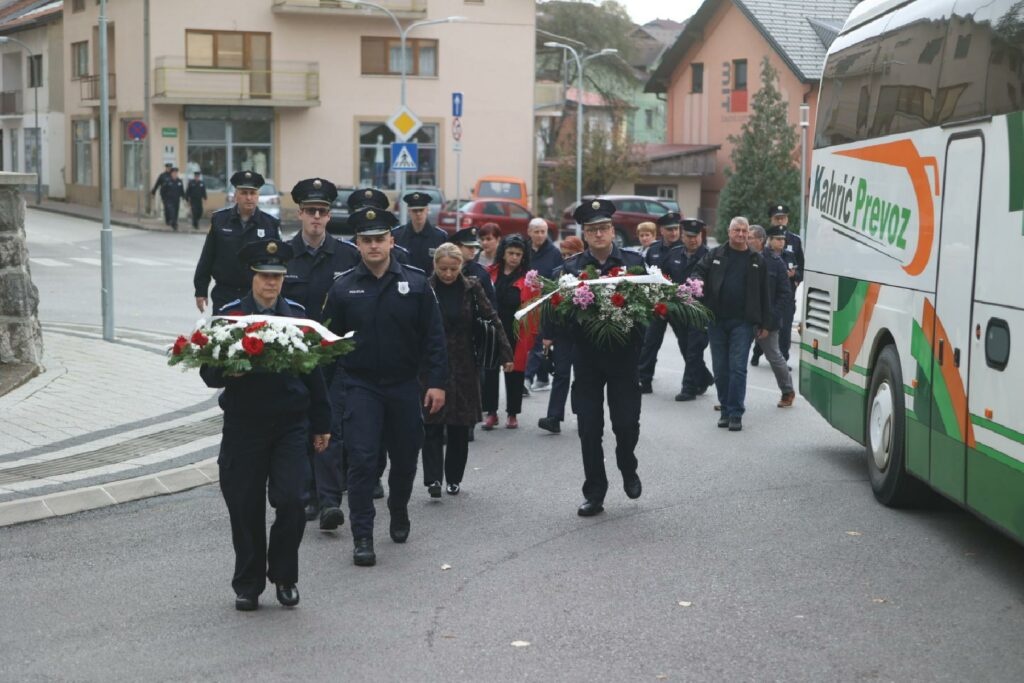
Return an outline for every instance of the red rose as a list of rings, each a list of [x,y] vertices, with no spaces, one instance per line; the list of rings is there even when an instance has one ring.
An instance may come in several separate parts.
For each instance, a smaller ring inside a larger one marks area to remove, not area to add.
[[[191,342],[199,347],[203,347],[207,344],[209,340],[200,330],[196,330],[191,337]]]
[[[584,271],[579,274],[578,279],[581,280],[588,280],[589,278],[589,274],[585,271]]]
[[[618,308],[622,308],[626,305],[626,300],[625,296],[618,292],[616,292],[610,297],[610,301],[612,305]]]
[[[257,331],[261,329],[267,325],[266,321],[260,321],[249,324],[245,329],[245,333],[248,334]]]
[[[307,326],[302,326],[301,325],[300,330],[304,335],[313,333],[314,331],[313,329]]]
[[[625,269],[621,267],[615,267],[609,271],[609,276],[614,277],[621,276],[625,274]]]
[[[320,344],[321,347],[328,347],[334,344],[334,342],[326,339],[321,339]]]
[[[555,292],[550,298],[550,303],[552,307],[557,307],[562,303],[563,297],[559,293]]]
[[[654,312],[658,317],[665,318],[668,313],[668,308],[667,304],[663,302],[660,302],[654,305]]]
[[[244,336],[241,341],[243,349],[250,355],[253,356],[259,355],[264,350],[264,343],[260,338],[249,336]]]
[[[188,340],[183,336],[179,336],[174,343],[172,350],[172,354],[176,356],[181,355],[184,349],[188,344]]]

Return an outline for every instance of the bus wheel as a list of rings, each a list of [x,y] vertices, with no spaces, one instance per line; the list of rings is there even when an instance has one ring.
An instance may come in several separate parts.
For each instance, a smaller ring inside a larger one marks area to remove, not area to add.
[[[879,356],[872,374],[868,399],[865,441],[867,448],[867,463],[870,482],[876,499],[884,505],[892,507],[910,507],[919,503],[924,493],[924,485],[907,472],[905,466],[905,402],[903,390],[901,366],[895,347],[891,345],[884,348]]]

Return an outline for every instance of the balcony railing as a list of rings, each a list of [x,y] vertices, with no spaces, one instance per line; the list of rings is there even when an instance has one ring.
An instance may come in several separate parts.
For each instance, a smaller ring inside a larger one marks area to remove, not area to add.
[[[0,91],[0,115],[18,115],[23,114],[22,95],[22,90]]]
[[[349,16],[359,15],[387,19],[386,15],[378,11],[365,7],[359,7],[343,0],[272,0],[272,10],[277,13],[315,13],[320,15],[331,14]],[[390,10],[399,18],[416,19],[425,18],[427,11],[427,0],[375,0],[375,3],[383,6]]]
[[[221,104],[226,103],[277,106],[309,107],[319,105],[319,65],[315,62],[272,62],[269,70],[257,69],[235,69],[187,67],[183,57],[158,57],[155,63],[154,104]]]
[[[94,101],[98,102],[100,99],[100,75],[83,76],[80,81],[80,96],[83,101]],[[116,75],[112,73],[108,75],[108,96],[110,100],[116,99]]]

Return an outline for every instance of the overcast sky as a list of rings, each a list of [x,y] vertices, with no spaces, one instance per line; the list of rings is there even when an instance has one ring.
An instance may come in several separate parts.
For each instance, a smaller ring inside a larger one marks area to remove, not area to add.
[[[654,19],[671,19],[677,21],[681,21],[690,17],[700,5],[703,0],[619,0],[626,8],[634,22],[638,24],[643,24]]]

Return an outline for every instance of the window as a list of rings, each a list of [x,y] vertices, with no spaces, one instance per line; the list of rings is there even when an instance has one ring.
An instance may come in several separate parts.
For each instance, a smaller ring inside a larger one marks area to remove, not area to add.
[[[361,47],[362,75],[399,75],[402,70],[401,44],[400,39],[363,36]],[[411,39],[406,41],[406,51],[405,58],[406,74],[410,76],[436,77],[438,73],[438,40]]]
[[[261,108],[187,107],[185,112],[187,136],[187,162],[184,177],[191,177],[197,171],[201,172],[209,190],[224,190],[227,186],[230,175],[239,170],[252,170],[268,178],[272,175],[272,146],[273,110]]]
[[[40,137],[39,128],[26,128],[24,131],[25,137],[24,141],[25,147],[25,172],[30,173],[39,173],[40,169],[37,166],[37,159],[41,160],[41,152],[38,148]]]
[[[137,190],[143,187],[142,168],[142,148],[144,143],[133,140],[128,133],[128,125],[133,119],[121,119],[122,139],[122,167],[121,188]]]
[[[186,30],[186,66],[190,68],[247,69],[268,71],[270,54],[270,33],[251,33],[243,32]]]
[[[701,63],[695,63],[691,65],[691,76],[692,80],[691,91],[693,93],[703,93],[704,69],[704,65]]]
[[[77,80],[89,75],[89,58],[88,41],[75,42],[71,44],[72,80]]]
[[[85,0],[72,0],[72,12],[80,12],[84,11],[85,7]]]
[[[370,185],[383,189],[395,189],[395,176],[390,171],[390,144],[396,141],[394,135],[383,121],[378,122],[363,122],[359,124],[360,143],[359,152],[359,185]],[[425,124],[410,141],[419,144],[418,171],[406,173],[406,184],[434,186],[438,185],[437,144],[439,133],[438,124]]]
[[[32,55],[29,59],[29,87],[41,87],[43,84],[43,55]]]
[[[746,112],[748,99],[747,94],[747,60],[734,60],[732,64],[733,70],[732,89],[730,95],[730,112]]]
[[[73,148],[73,180],[76,185],[92,185],[92,171],[90,125],[90,120],[74,120],[72,124]]]
[[[20,168],[19,152],[18,129],[10,129],[10,136],[11,160],[11,170],[14,172],[19,172]]]
[[[954,59],[965,59],[969,54],[971,42],[971,37],[970,33],[965,35],[962,35],[957,38],[954,56]]]
[[[644,110],[645,116],[645,125],[647,129],[652,129],[654,126],[654,120],[655,110],[649,108]]]

